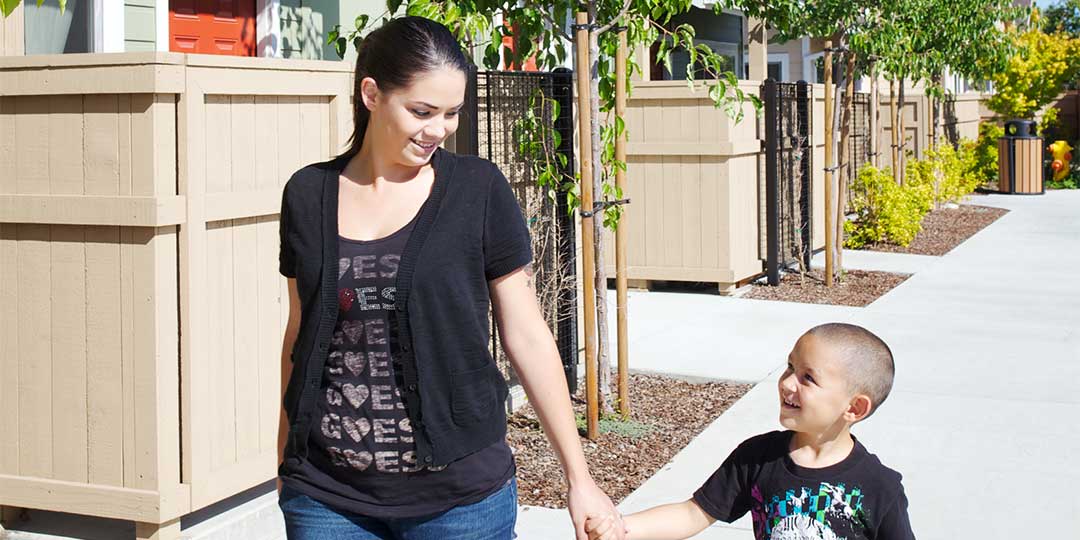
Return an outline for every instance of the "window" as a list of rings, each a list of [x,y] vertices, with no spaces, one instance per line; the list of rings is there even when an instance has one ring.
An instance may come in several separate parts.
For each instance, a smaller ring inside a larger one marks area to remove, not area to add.
[[[668,27],[673,28],[683,24],[691,24],[695,30],[695,44],[705,44],[726,60],[724,68],[740,75],[745,71],[742,16],[734,13],[725,13],[718,15],[709,10],[692,7],[690,12],[672,18]],[[653,47],[654,79],[685,79],[687,66],[689,65],[689,53],[683,49],[671,52],[672,69],[670,73],[663,69],[663,62],[655,56],[656,47]],[[694,76],[703,76],[703,72],[697,71]]]
[[[95,9],[99,9],[100,0],[67,0],[65,12],[61,15],[58,0],[47,0],[40,6],[33,0],[24,0],[24,18],[25,54],[88,53],[98,49],[95,45],[95,40],[99,40],[100,29],[96,28]]]

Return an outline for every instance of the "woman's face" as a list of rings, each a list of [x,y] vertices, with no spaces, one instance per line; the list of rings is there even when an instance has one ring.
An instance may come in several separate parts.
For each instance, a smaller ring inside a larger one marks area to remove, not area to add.
[[[392,160],[401,165],[415,167],[426,164],[438,146],[457,130],[460,109],[463,105],[466,85],[465,73],[452,68],[440,68],[420,75],[409,86],[388,92],[380,91],[374,79],[366,78],[360,83],[364,101],[372,113],[367,135],[375,140],[368,139],[379,151],[388,153]]]

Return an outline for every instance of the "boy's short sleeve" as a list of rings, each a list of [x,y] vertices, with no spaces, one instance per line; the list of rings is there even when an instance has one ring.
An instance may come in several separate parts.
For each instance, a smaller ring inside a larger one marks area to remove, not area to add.
[[[881,540],[914,540],[915,537],[910,524],[908,513],[908,502],[901,486],[896,502],[886,509],[878,526],[877,535],[874,537]]]
[[[280,248],[279,255],[279,273],[288,278],[296,278],[296,270],[295,253],[289,241],[289,230],[290,224],[288,207],[289,205],[287,190],[283,191],[279,223]]]
[[[528,264],[532,261],[532,255],[530,235],[521,209],[508,181],[497,167],[493,166],[486,208],[483,235],[483,251],[485,276],[488,281],[494,280]]]
[[[708,514],[716,520],[730,523],[740,518],[753,507],[750,491],[750,480],[754,461],[751,457],[754,451],[750,446],[750,441],[746,441],[736,448],[710,477],[693,495],[693,500]]]

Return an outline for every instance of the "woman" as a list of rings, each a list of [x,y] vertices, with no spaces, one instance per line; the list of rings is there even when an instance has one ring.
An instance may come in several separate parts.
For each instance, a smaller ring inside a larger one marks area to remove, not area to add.
[[[445,152],[438,146],[456,130],[464,97],[468,65],[458,43],[444,26],[419,17],[392,20],[370,34],[361,45],[355,71],[354,130],[348,151],[334,160],[309,166],[295,173],[283,190],[280,271],[289,279],[290,315],[282,349],[283,416],[279,439],[281,503],[289,539],[512,539],[516,512],[515,465],[505,438],[505,384],[488,351],[487,306],[493,305],[504,347],[567,474],[570,512],[581,540],[586,517],[618,516],[609,498],[597,488],[586,468],[556,347],[538,308],[532,278],[529,234],[516,201],[503,175],[488,161]]]

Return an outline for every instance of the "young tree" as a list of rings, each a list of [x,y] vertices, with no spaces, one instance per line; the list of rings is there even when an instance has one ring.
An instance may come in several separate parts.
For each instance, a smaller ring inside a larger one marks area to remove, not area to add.
[[[603,227],[616,228],[622,208],[616,203],[623,195],[613,184],[615,167],[625,168],[625,164],[615,160],[614,141],[624,130],[624,119],[614,117],[615,85],[614,57],[618,47],[618,27],[626,26],[628,47],[659,43],[659,57],[670,72],[672,51],[685,50],[690,58],[686,77],[691,89],[703,86],[695,80],[695,73],[705,72],[709,80],[704,86],[715,105],[737,120],[743,116],[743,102],[750,101],[759,106],[757,97],[744,94],[738,87],[737,78],[723,58],[704,44],[696,42],[694,28],[687,24],[671,25],[672,16],[690,11],[692,0],[553,0],[522,2],[513,0],[387,0],[388,13],[394,14],[403,6],[409,14],[423,16],[445,23],[467,46],[484,46],[484,65],[494,70],[501,64],[521,65],[521,60],[533,57],[539,70],[562,66],[567,59],[568,45],[587,48],[586,65],[578,65],[575,54],[575,73],[589,77],[591,126],[588,133],[578,134],[591,149],[594,193],[602,200],[593,208],[580,209],[604,217],[593,221],[593,249],[596,257],[595,294],[598,366],[602,409],[612,412],[606,300],[607,279],[603,259]],[[556,183],[561,196],[566,196],[572,209],[579,205],[579,187],[575,178],[564,178]],[[641,69],[630,56],[627,72],[627,92],[631,92],[630,77]],[[576,12],[586,12],[588,23],[582,27],[571,26]],[[501,39],[511,35],[516,46],[512,52],[504,48]],[[585,29],[586,39],[579,41],[575,30]],[[596,434],[590,417],[590,438]],[[497,17],[512,24],[495,24]],[[348,38],[333,35],[334,39],[348,42]],[[547,169],[548,178],[558,173]]]

